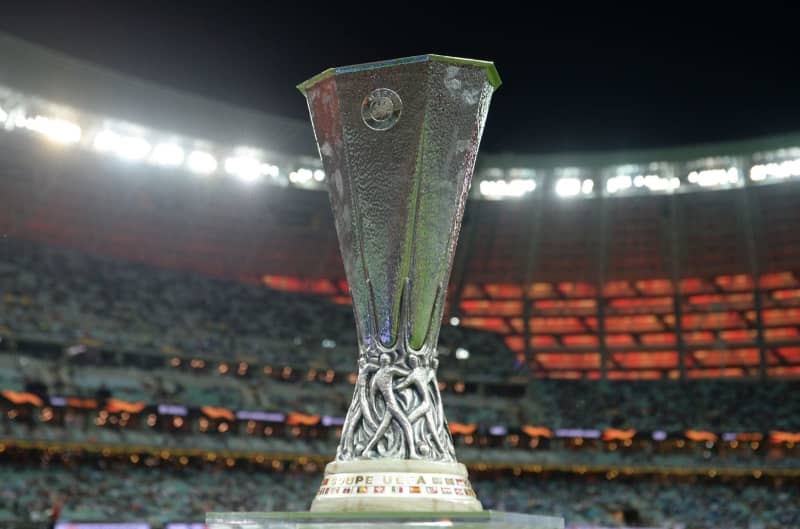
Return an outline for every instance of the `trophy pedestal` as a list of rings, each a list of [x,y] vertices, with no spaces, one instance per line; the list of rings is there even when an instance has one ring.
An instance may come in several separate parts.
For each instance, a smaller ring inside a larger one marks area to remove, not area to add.
[[[209,529],[374,529],[428,529],[432,527],[448,527],[456,529],[564,529],[564,518],[557,517],[509,513],[492,511],[466,513],[407,513],[385,512],[363,513],[336,513],[280,512],[272,513],[252,512],[206,513],[206,524]]]
[[[334,461],[326,466],[324,478],[310,509],[314,513],[337,512],[384,512],[391,511],[414,512],[471,512],[482,511],[482,507],[475,494],[469,481],[466,468],[463,464],[399,459],[378,459],[374,460]]]

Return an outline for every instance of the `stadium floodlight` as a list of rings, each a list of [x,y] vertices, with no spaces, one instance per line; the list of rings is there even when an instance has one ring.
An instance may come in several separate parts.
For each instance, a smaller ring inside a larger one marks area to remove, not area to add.
[[[571,197],[580,194],[582,183],[580,179],[568,177],[566,178],[560,178],[556,183],[555,190],[557,195],[561,197]]]
[[[82,136],[82,129],[76,124],[66,120],[38,115],[31,117],[26,117],[23,113],[14,120],[14,125],[19,128],[23,128],[40,134],[52,141],[63,144],[70,144],[79,142]]]
[[[505,198],[520,197],[534,191],[536,187],[536,182],[532,179],[515,179],[511,180],[482,180],[479,187],[481,195],[490,198],[496,199]]]
[[[323,170],[319,169],[314,171],[313,176],[314,180],[317,182],[323,182],[325,178],[325,173]]]
[[[677,177],[668,178],[662,177],[656,174],[650,174],[644,175],[640,174],[633,177],[633,183],[634,187],[640,188],[644,187],[652,191],[671,191],[678,188],[680,185],[680,181]]]
[[[289,179],[291,183],[303,185],[307,183],[312,180],[313,176],[313,170],[305,168],[301,168],[295,171],[294,171],[289,174]]]
[[[449,321],[450,325],[453,326],[459,326],[460,324],[460,318],[456,316],[452,316]]]
[[[767,168],[769,164],[758,164],[751,167],[750,172],[750,177],[752,181],[762,181],[767,179],[770,175]]]
[[[0,123],[5,123],[8,118],[8,114],[1,106],[0,108]]]
[[[783,179],[793,177],[800,176],[800,158],[797,159],[787,160],[780,163],[758,164],[750,168],[750,178],[754,181],[762,181],[768,178]]]
[[[582,183],[581,188],[581,192],[586,195],[590,195],[593,191],[594,187],[594,181],[591,179],[585,179]]]
[[[469,359],[470,355],[470,353],[468,349],[461,347],[460,347],[456,349],[455,354],[455,358],[459,360],[465,360]]]
[[[218,164],[216,158],[208,152],[200,150],[195,150],[190,153],[187,159],[187,166],[192,171],[199,174],[210,174],[216,171]]]
[[[619,175],[614,177],[609,178],[606,183],[606,188],[608,193],[613,194],[619,191],[629,189],[633,184],[633,179],[628,175]]]
[[[275,178],[279,176],[280,171],[278,166],[273,164],[265,163],[261,163],[261,174],[267,176]]]
[[[135,161],[144,159],[151,152],[151,144],[142,138],[133,136],[124,136],[126,137],[121,137],[115,149],[115,153],[120,157],[128,160]]]
[[[262,177],[261,166],[261,162],[256,158],[248,156],[234,156],[226,159],[224,163],[225,170],[228,174],[232,175],[245,182],[253,182],[258,180]]]
[[[105,130],[98,133],[95,137],[93,144],[94,148],[101,152],[105,152],[112,151],[118,140],[118,135],[110,131]]]
[[[181,147],[173,143],[159,143],[153,150],[150,159],[154,164],[165,166],[178,166],[182,164],[185,156],[184,151]]]
[[[687,179],[690,183],[703,187],[713,187],[723,185],[736,183],[738,180],[738,170],[735,166],[725,169],[712,169],[697,171],[693,171],[688,174]]]
[[[109,152],[128,160],[140,160],[146,157],[150,153],[151,147],[150,143],[140,137],[121,135],[109,130],[103,130],[96,135],[93,144],[94,148],[101,152]]]

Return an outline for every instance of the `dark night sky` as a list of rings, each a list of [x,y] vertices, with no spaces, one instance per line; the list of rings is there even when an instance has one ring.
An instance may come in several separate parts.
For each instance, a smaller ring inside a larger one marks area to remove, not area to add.
[[[798,41],[800,11],[776,10],[760,3],[749,3],[750,13],[728,2],[727,7],[703,13],[696,7],[659,9],[646,2],[647,11],[612,10],[588,12],[576,3],[558,14],[521,0],[515,4],[486,3],[488,14],[472,9],[456,16],[454,8],[418,7],[399,1],[374,1],[355,8],[317,8],[309,2],[161,2],[18,2],[2,7],[0,30],[138,77],[275,114],[307,120],[305,103],[293,85],[327,67],[429,52],[494,60],[505,83],[493,101],[483,145],[485,150],[527,152],[652,147],[744,138],[800,130],[800,45]]]

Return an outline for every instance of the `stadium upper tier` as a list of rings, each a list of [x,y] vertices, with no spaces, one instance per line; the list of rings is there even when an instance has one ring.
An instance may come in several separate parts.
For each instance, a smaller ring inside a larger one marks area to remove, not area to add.
[[[95,66],[0,33],[0,123],[7,132],[18,131],[44,137],[51,142],[95,152],[100,155],[168,170],[179,169],[208,176],[225,175],[251,183],[262,180],[266,183],[320,189],[325,179],[308,122],[272,116],[171,89]],[[483,153],[478,162],[473,196],[492,199],[511,199],[534,193],[565,198],[624,195],[669,194],[701,190],[737,188],[750,184],[773,183],[800,176],[800,135],[787,135],[772,138],[667,149],[603,153],[564,153],[545,155]]]
[[[542,155],[481,153],[472,197],[508,200],[472,200],[468,206],[449,289],[448,319],[461,325],[502,334],[508,347],[538,375],[571,378],[621,378],[795,376],[800,372],[800,178],[800,134],[748,141],[649,151]],[[260,114],[126,77],[5,36],[0,40],[0,233],[76,248],[83,251],[252,283],[264,282],[275,289],[320,294],[342,304],[350,303],[331,214],[309,124]]]

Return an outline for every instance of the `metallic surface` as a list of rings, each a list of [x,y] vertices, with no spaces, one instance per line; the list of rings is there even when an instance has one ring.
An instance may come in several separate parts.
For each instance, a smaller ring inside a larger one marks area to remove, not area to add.
[[[491,62],[428,60],[424,57],[337,69],[333,73],[303,85],[329,186],[331,204],[353,302],[359,341],[359,374],[337,454],[337,461],[389,458],[455,461],[453,444],[442,407],[436,376],[438,364],[436,349],[448,279],[482,131],[494,86],[488,73]]]

